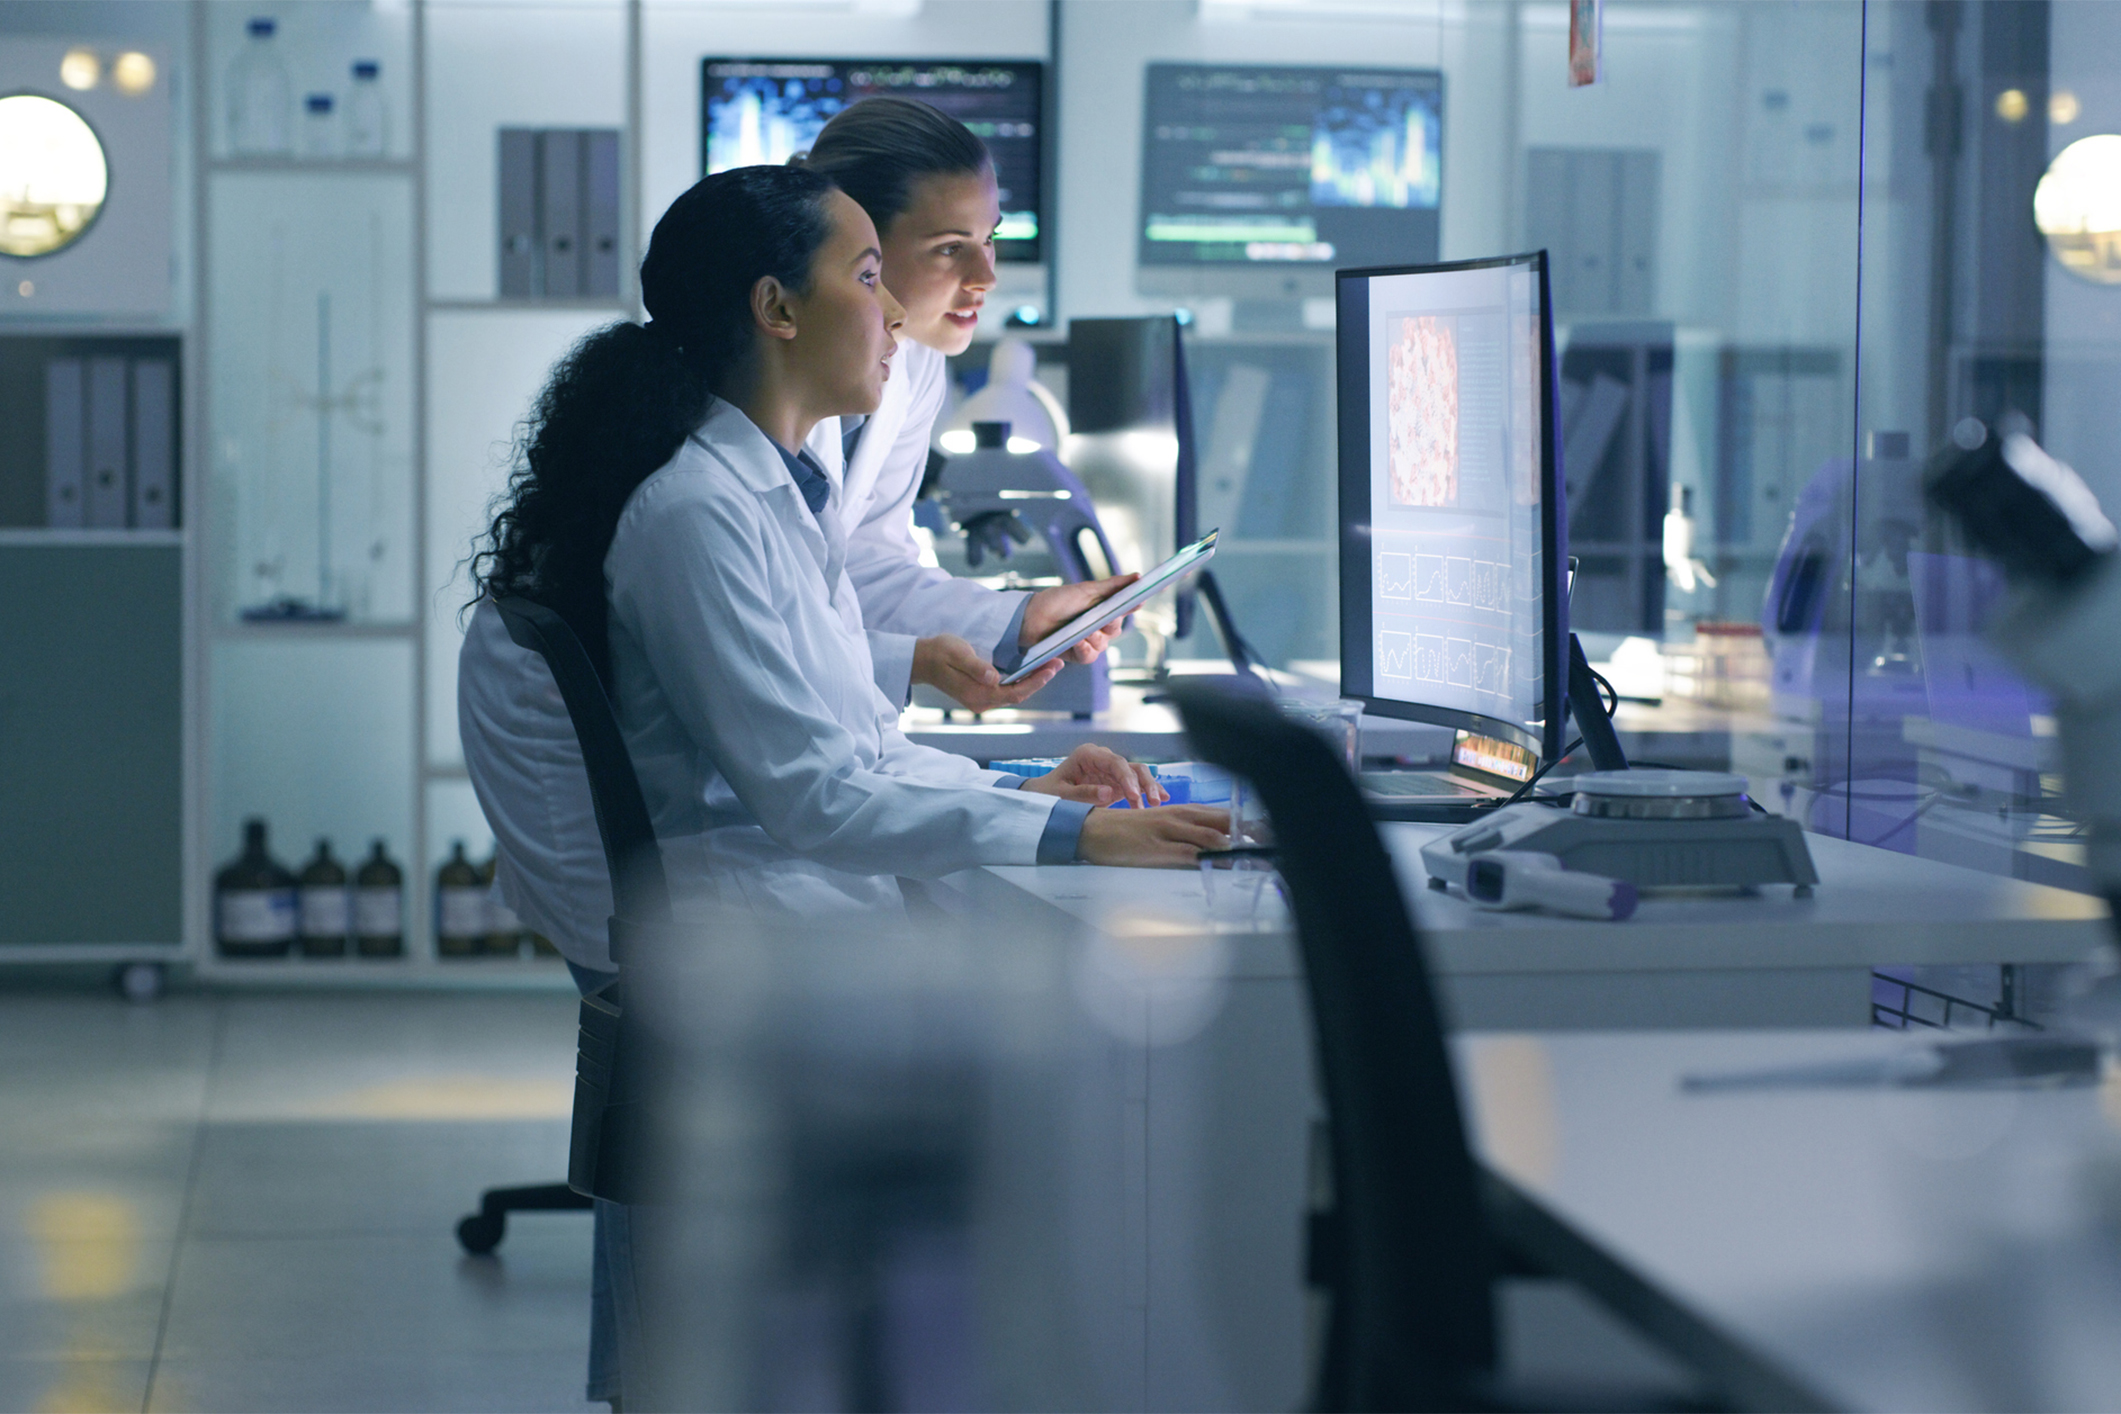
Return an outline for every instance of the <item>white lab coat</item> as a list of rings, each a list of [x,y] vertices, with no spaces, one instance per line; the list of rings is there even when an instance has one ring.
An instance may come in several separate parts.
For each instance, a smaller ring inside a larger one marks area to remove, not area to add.
[[[894,703],[907,702],[915,641],[919,638],[947,632],[964,638],[985,654],[993,651],[1011,625],[1023,595],[995,591],[921,563],[910,514],[925,471],[932,427],[945,405],[948,375],[945,355],[907,339],[901,343],[878,410],[864,426],[851,463],[844,466],[839,418],[822,421],[805,446],[839,487],[838,512],[847,540],[847,569],[861,601],[877,684]]]
[[[737,408],[717,400],[699,431],[627,500],[606,559],[614,704],[679,899],[806,916],[855,910],[903,917],[895,875],[931,877],[984,863],[1033,863],[1055,798],[994,788],[1001,775],[907,740],[897,728],[898,706],[876,688],[859,600],[847,571],[848,548],[837,483],[823,513],[813,517],[774,445]],[[504,897],[582,966],[602,966],[602,916],[610,907],[578,756],[557,747],[567,723],[542,664],[510,642],[490,607],[480,608],[460,661],[460,718],[469,770],[502,849]],[[557,763],[572,754],[572,777]]]

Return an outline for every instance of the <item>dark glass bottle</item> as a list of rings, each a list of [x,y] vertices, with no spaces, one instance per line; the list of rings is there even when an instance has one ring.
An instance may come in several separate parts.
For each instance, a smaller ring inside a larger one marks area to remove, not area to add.
[[[487,914],[486,954],[493,956],[513,958],[519,956],[526,935],[519,918],[502,898],[494,886],[497,872],[498,848],[477,866],[478,879],[485,893]]]
[[[228,958],[286,957],[293,943],[297,926],[296,883],[294,875],[270,856],[267,847],[267,827],[263,819],[253,818],[244,821],[244,847],[240,856],[217,872],[215,879],[215,929],[218,952]]]
[[[465,958],[484,954],[488,929],[486,888],[480,881],[478,868],[468,859],[462,839],[452,843],[452,854],[437,870],[435,894],[435,929],[437,954],[444,958]]]
[[[315,854],[300,873],[298,896],[298,935],[301,954],[306,957],[345,957],[351,928],[351,900],[346,869],[332,856],[328,839],[318,839]]]
[[[367,958],[392,958],[404,955],[403,918],[403,876],[400,867],[387,856],[383,839],[374,840],[371,855],[356,872],[353,902],[353,925],[357,955]]]

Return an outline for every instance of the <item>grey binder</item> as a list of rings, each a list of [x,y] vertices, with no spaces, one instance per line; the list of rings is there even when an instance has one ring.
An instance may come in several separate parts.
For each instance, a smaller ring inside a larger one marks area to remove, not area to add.
[[[84,524],[85,438],[85,397],[83,361],[77,358],[53,358],[46,364],[46,437],[47,525],[56,528],[78,528]]]
[[[585,276],[582,294],[595,297],[615,297],[619,292],[620,196],[619,133],[614,130],[588,130],[581,134],[585,206]]]
[[[547,130],[541,134],[539,201],[544,253],[544,295],[553,298],[574,298],[582,293],[582,261],[583,231],[581,189],[581,135],[575,130]]]
[[[123,358],[93,358],[87,363],[87,461],[84,523],[89,528],[114,529],[126,526],[129,500],[127,443],[128,439],[127,360]]]
[[[499,214],[499,295],[504,298],[531,298],[543,293],[538,271],[540,260],[537,199],[538,165],[538,132],[528,128],[503,128],[499,130],[498,210]]]
[[[132,442],[134,453],[131,525],[144,529],[166,529],[175,525],[174,488],[174,368],[168,360],[143,358],[133,364],[133,403]]]

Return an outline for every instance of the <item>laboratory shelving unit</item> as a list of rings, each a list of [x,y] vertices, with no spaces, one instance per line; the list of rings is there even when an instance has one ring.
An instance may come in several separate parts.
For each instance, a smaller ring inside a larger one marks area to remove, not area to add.
[[[453,605],[467,595],[450,551],[495,485],[496,467],[437,468],[433,406],[459,409],[466,327],[487,344],[510,341],[524,321],[588,324],[629,311],[628,301],[497,299],[431,291],[435,146],[429,111],[431,9],[192,0],[191,128],[197,295],[190,524],[198,526],[190,599],[198,652],[189,735],[198,768],[187,875],[186,954],[215,985],[571,987],[556,958],[440,959],[435,953],[433,877],[453,838],[467,838],[476,859],[486,837],[442,700],[453,696]],[[379,837],[405,876],[405,956],[392,959],[222,959],[213,948],[211,873],[237,851],[242,819],[266,817],[276,858],[299,870],[314,837],[327,837],[349,874]],[[382,157],[231,155],[222,130],[228,71],[247,18],[276,17],[298,76],[325,86],[355,58],[382,57],[391,138]],[[439,135],[464,159],[491,161],[492,123],[457,124]],[[281,597],[332,606],[338,617],[265,619],[243,613]],[[638,35],[637,5],[621,20],[628,40]],[[431,358],[436,337],[452,346]]]

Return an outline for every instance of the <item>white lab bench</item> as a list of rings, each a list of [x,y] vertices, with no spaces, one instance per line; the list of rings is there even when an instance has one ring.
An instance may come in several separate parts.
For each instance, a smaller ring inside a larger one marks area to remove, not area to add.
[[[1813,897],[1797,900],[1787,886],[1768,886],[1755,896],[1649,897],[1627,922],[1603,922],[1475,909],[1462,898],[1427,889],[1417,850],[1448,826],[1389,823],[1381,827],[1455,1026],[1465,1029],[1865,1026],[1869,1021],[1873,967],[2083,962],[2109,939],[2106,906],[2098,898],[1812,834],[1806,837],[1821,880]],[[1209,930],[1201,881],[1195,873],[1111,868],[1008,866],[952,876],[952,884],[974,893],[981,873],[1118,938]],[[1232,937],[1238,975],[1295,977],[1295,960],[1286,935],[1261,932]]]
[[[1682,1090],[1682,1076],[1730,1074],[1862,1057],[1909,1044],[1908,1037],[1768,1033],[1480,1036],[1456,1041],[1461,1087],[1481,1157],[1536,1206],[1500,1225],[1569,1277],[1658,1333],[1673,1352],[1720,1377],[1742,1408],[2084,1410],[2121,1408],[2121,1281],[2115,1276],[2121,1245],[2121,1138],[2112,1122],[2114,1082],[2073,1088],[1947,1089],[1803,1086],[1712,1092]]]

